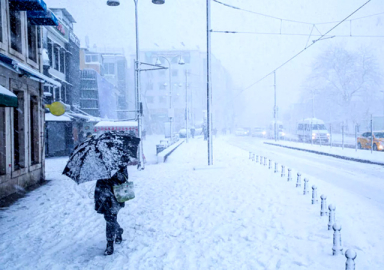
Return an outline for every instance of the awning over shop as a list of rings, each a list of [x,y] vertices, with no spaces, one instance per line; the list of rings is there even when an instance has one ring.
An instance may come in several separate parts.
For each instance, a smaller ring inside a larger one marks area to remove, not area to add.
[[[17,96],[13,93],[7,89],[0,85],[0,107],[18,107],[18,103]]]
[[[45,11],[47,10],[47,6],[45,2],[42,0],[9,0],[10,7],[15,10],[24,11],[36,10],[37,11]]]
[[[56,87],[61,87],[61,83],[58,82],[54,80],[35,70],[21,63],[17,63],[17,66],[20,71],[25,74],[31,77],[41,80],[45,83]]]
[[[26,75],[31,78],[43,83],[56,87],[61,87],[61,83],[58,82],[33,69],[32,68],[17,61],[5,55],[0,53],[0,65],[10,69],[15,72],[19,74],[23,74]]]
[[[32,25],[41,25],[52,26],[56,25],[57,27],[58,23],[59,23],[57,18],[52,11],[48,10],[44,11],[28,11],[27,14],[28,18],[29,18]]]
[[[45,121],[48,122],[70,122],[72,121],[70,117],[65,113],[65,114],[60,116],[56,116],[50,113],[45,113]]]

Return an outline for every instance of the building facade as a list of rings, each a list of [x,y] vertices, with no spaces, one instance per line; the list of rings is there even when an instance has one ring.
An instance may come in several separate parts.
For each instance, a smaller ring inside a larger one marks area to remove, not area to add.
[[[141,72],[141,88],[142,100],[144,111],[144,124],[145,128],[149,133],[166,134],[169,120],[170,102],[172,99],[172,106],[171,115],[173,115],[173,132],[177,133],[181,129],[186,128],[186,117],[188,117],[188,128],[194,126],[198,128],[202,126],[206,120],[207,97],[206,68],[206,53],[196,50],[176,50],[150,51],[141,51],[141,61],[150,64],[160,64],[168,69],[152,71]],[[231,126],[233,108],[231,100],[233,85],[230,75],[218,59],[212,56],[213,111],[214,117],[214,127],[220,129]],[[134,85],[134,72],[133,65],[131,65],[129,75],[129,81],[130,85]],[[135,95],[134,91],[130,91],[129,100],[135,100]],[[130,103],[129,111],[135,110],[135,103]],[[131,55],[131,59],[133,64],[134,55]]]
[[[95,45],[92,49],[86,48],[82,48],[80,54],[80,66],[81,70],[92,69],[96,71],[100,76],[106,80],[113,86],[114,90],[109,92],[109,95],[114,95],[116,103],[110,107],[110,111],[115,110],[117,115],[115,119],[125,120],[129,119],[127,110],[128,108],[127,73],[127,62],[123,50],[108,48],[97,48]],[[102,93],[108,91],[101,89]],[[98,100],[94,100],[96,103]]]
[[[43,45],[44,51],[43,66],[45,75],[61,83],[61,87],[44,86],[44,91],[46,98],[48,104],[58,101],[68,105],[72,112],[77,112],[80,107],[79,99],[80,95],[80,64],[79,60],[80,42],[73,30],[73,24],[76,22],[72,15],[64,8],[50,8],[58,20],[58,25],[52,26],[47,26],[43,28]],[[46,156],[62,156],[69,155],[72,151],[74,147],[79,141],[78,135],[83,122],[86,121],[83,117],[80,118],[72,115],[68,115],[59,118],[51,115],[48,109],[46,112]]]
[[[22,1],[0,0],[0,83],[2,91],[0,91],[0,198],[4,197],[36,183],[45,178],[44,173],[44,133],[43,85],[47,85],[58,88],[62,85],[43,74],[41,51],[42,47],[42,25],[54,24],[56,20],[55,16],[48,10],[46,4],[42,1]],[[9,97],[13,96],[16,101],[12,104],[7,104],[1,96],[7,93],[6,91],[10,92]]]

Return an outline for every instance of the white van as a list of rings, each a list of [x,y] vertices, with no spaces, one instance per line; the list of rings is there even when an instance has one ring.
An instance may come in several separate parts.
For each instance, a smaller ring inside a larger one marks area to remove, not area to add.
[[[328,143],[329,141],[329,137],[330,135],[323,121],[319,119],[313,118],[308,118],[301,121],[298,124],[297,130],[297,134],[299,141],[311,141],[311,140],[324,143]]]

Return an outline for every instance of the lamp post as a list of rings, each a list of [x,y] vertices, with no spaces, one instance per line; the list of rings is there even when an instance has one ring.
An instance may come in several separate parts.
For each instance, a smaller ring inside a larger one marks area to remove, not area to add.
[[[136,48],[135,71],[135,82],[136,104],[136,117],[138,121],[138,135],[140,139],[142,139],[142,120],[143,112],[141,100],[140,84],[140,80],[139,63],[140,62],[139,55],[139,40],[138,17],[138,0],[134,0],[135,8],[135,24],[136,44]],[[143,144],[141,140],[139,146],[138,152],[139,160],[138,169],[141,170],[145,168],[144,164],[143,155]],[[117,0],[108,0],[107,3],[108,6],[119,6],[121,1]],[[165,0],[152,0],[152,4],[164,4]]]
[[[206,0],[206,24],[207,28],[206,32],[207,36],[207,127],[208,139],[207,137],[208,145],[208,166],[214,165],[213,164],[213,156],[212,133],[212,121],[211,110],[212,102],[211,79],[211,0]]]
[[[156,65],[158,66],[162,65],[161,64],[160,58],[164,59],[168,63],[169,79],[169,110],[168,114],[170,125],[170,137],[172,140],[173,129],[172,125],[174,113],[173,114],[172,97],[172,77],[171,72],[172,74],[172,68],[171,63],[166,57],[162,56],[157,56]],[[185,63],[181,56],[179,55],[176,56],[179,57],[178,65],[184,65]]]

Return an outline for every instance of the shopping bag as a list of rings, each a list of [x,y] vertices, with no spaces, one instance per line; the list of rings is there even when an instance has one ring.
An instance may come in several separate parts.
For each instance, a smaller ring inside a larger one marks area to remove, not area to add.
[[[132,182],[128,182],[128,181],[122,184],[113,186],[114,194],[118,202],[122,203],[135,198],[134,187],[134,183]]]

